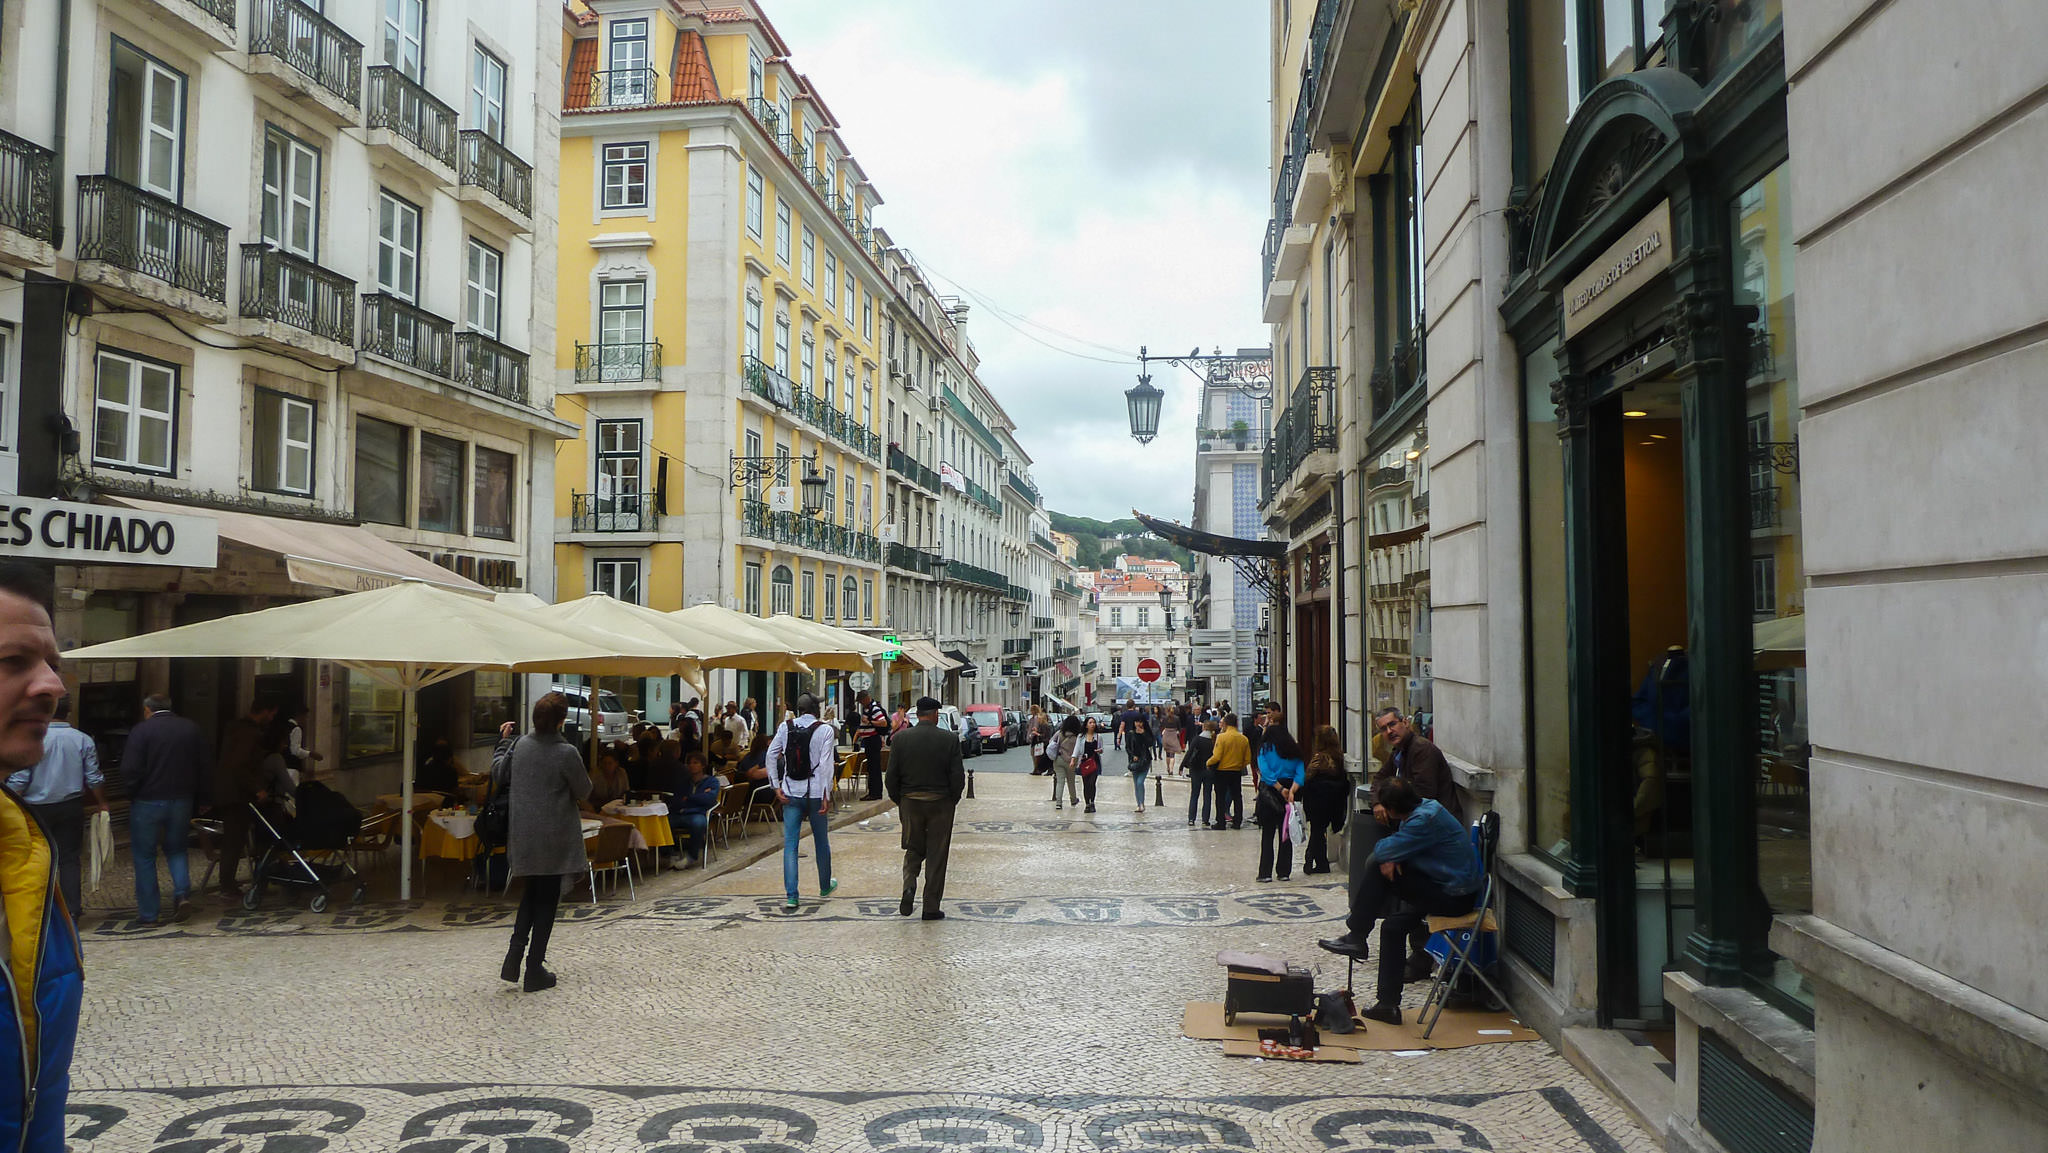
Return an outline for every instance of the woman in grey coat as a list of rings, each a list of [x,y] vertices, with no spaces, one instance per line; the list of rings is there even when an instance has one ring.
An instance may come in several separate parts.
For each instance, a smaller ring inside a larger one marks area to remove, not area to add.
[[[515,724],[507,721],[493,759],[494,787],[509,791],[508,874],[525,880],[510,947],[500,972],[504,980],[516,982],[521,978],[521,956],[525,955],[524,991],[537,991],[553,987],[557,977],[543,966],[565,875],[585,873],[587,864],[578,802],[589,794],[593,783],[576,748],[559,735],[569,705],[561,693],[548,693],[534,703],[531,733],[514,741]]]

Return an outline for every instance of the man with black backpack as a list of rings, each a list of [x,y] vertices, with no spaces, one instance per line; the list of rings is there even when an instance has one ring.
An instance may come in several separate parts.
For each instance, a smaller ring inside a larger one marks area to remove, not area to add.
[[[798,896],[798,844],[804,822],[810,823],[817,861],[821,896],[829,896],[838,887],[831,870],[828,826],[831,792],[836,774],[834,757],[837,738],[832,726],[818,719],[819,703],[814,694],[804,693],[795,698],[795,717],[779,725],[766,753],[769,779],[782,806],[784,833],[783,868],[787,910],[794,911],[801,905]]]

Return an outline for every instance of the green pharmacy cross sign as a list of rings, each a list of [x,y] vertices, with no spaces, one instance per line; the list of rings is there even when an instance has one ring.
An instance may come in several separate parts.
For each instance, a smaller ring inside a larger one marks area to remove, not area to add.
[[[886,634],[881,638],[888,647],[885,652],[881,655],[881,659],[886,662],[895,662],[900,656],[902,652],[898,634]]]

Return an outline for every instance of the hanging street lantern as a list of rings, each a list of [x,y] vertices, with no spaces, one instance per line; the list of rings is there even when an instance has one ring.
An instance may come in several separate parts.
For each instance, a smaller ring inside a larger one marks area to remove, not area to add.
[[[809,464],[801,481],[802,493],[802,510],[805,516],[817,516],[825,507],[830,498],[829,483],[823,475],[818,472],[814,464]]]
[[[1128,408],[1131,434],[1140,444],[1149,443],[1157,434],[1164,392],[1151,384],[1150,374],[1141,374],[1138,384],[1125,392]]]

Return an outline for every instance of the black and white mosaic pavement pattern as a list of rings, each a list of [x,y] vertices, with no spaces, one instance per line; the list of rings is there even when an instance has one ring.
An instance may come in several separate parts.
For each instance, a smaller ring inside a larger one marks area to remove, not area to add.
[[[829,1153],[866,1149],[888,1153],[1082,1153],[1240,1153],[1246,1151],[1337,1153],[1419,1153],[1429,1151],[1624,1153],[1624,1148],[1563,1087],[1431,1096],[1257,1096],[1174,1100],[1129,1096],[1013,1096],[970,1094],[846,1093],[811,1094],[655,1087],[345,1086],[80,1092],[70,1102],[68,1153],[121,1150],[166,1153]]]
[[[1135,927],[1157,926],[1232,927],[1334,921],[1345,915],[1342,885],[1320,885],[1240,892],[1164,895],[1026,896],[948,901],[948,917],[962,921],[1013,925]],[[212,924],[142,927],[122,918],[105,918],[87,927],[87,940],[218,935],[264,937],[511,927],[517,905],[493,899],[443,903],[395,902],[314,913],[299,907],[226,911]],[[794,912],[785,909],[782,896],[683,895],[635,901],[564,902],[559,917],[563,924],[611,924],[665,922],[722,923],[803,920],[813,922],[890,921],[899,916],[896,897],[809,899]]]

